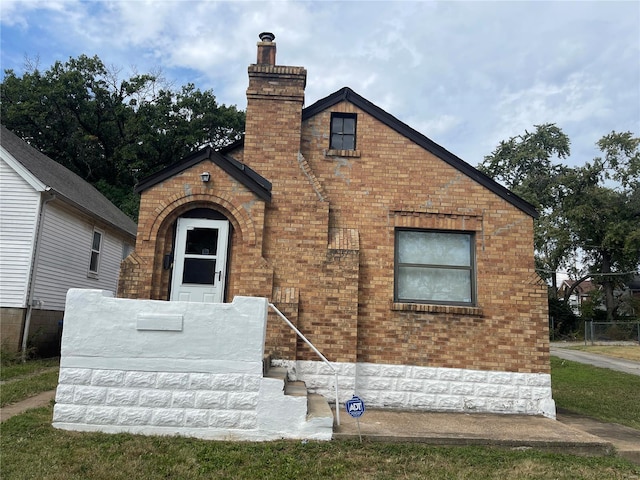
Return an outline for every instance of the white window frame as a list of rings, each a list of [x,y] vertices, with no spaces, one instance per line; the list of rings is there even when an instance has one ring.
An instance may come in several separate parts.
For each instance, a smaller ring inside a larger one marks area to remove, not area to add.
[[[475,236],[474,232],[451,230],[425,229],[397,228],[394,235],[395,241],[394,266],[394,303],[411,303],[444,305],[477,306],[477,295],[476,291],[477,273],[475,262]],[[416,263],[404,263],[400,262],[400,245],[402,232],[420,232],[432,234],[450,234],[463,235],[469,238],[469,265],[453,265],[444,263],[440,264]],[[429,298],[427,292],[420,298],[412,298],[402,297],[399,286],[401,281],[400,274],[400,269],[404,267],[416,268],[425,270],[434,269],[443,270],[447,271],[468,272],[470,285],[470,296],[469,301],[462,301],[458,299]]]
[[[104,232],[98,228],[94,228],[92,232],[91,239],[90,252],[88,270],[88,276],[92,278],[97,278],[99,275],[101,259],[101,255],[104,239]],[[95,247],[95,242],[96,234],[99,235],[99,243],[97,249]],[[95,269],[92,269],[92,266],[94,257],[95,255]]]

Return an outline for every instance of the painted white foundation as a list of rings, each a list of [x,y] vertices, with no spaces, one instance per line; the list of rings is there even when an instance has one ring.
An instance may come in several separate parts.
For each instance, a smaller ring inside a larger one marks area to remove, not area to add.
[[[342,404],[355,393],[364,401],[366,406],[376,408],[453,412],[540,415],[556,419],[555,403],[552,397],[550,374],[519,373],[460,369],[362,363],[332,363],[338,372],[340,396],[339,400]],[[272,364],[288,368],[289,379],[304,381],[309,391],[320,394],[330,399],[335,398],[333,373],[323,362],[274,360]]]
[[[268,302],[263,298],[236,297],[232,304],[215,304],[118,299],[106,291],[73,289],[68,292],[63,331],[60,373],[53,418],[53,427],[78,431],[127,432],[143,434],[178,435],[221,440],[270,440],[284,438],[331,439],[333,418],[315,418],[307,421],[307,397],[283,395],[283,380],[262,377],[262,369]]]

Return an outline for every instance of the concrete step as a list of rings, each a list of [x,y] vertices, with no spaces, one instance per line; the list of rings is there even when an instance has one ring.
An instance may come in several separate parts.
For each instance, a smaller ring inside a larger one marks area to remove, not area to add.
[[[299,396],[307,396],[307,391],[306,384],[301,381],[290,382],[286,382],[284,391],[286,395]]]
[[[269,368],[265,376],[265,377],[270,378],[274,378],[283,380],[283,382],[287,383],[287,369],[284,367],[269,367]]]
[[[331,422],[333,422],[333,413],[326,398],[321,395],[317,394],[307,394],[307,407],[308,411],[307,416],[307,420],[315,418],[321,419],[319,418],[331,419]]]

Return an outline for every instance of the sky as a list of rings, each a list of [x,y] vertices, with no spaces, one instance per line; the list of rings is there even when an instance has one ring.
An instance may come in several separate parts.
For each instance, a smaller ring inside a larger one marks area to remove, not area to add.
[[[161,72],[176,88],[191,82],[200,90],[213,90],[219,103],[246,109],[247,66],[255,61],[259,32],[274,32],[277,46],[277,64],[307,67],[306,106],[347,86],[475,167],[503,140],[533,130],[537,124],[555,123],[571,138],[571,165],[581,165],[599,155],[595,142],[612,131],[640,133],[640,2],[636,1],[497,1],[372,1],[237,1],[233,2],[180,0],[149,1],[137,0],[2,0],[0,7],[0,66],[21,75],[29,62],[46,71],[53,63],[84,55],[96,55],[107,65],[119,68],[124,79],[135,73]]]

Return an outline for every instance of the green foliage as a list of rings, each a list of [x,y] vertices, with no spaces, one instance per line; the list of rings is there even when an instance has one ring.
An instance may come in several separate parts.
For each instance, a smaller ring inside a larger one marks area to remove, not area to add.
[[[549,300],[549,316],[554,319],[554,331],[552,333],[554,339],[573,338],[578,330],[580,329],[582,322],[573,312],[567,303],[556,298],[551,297]]]
[[[535,221],[534,242],[536,250],[536,264],[539,271],[544,272],[543,277],[553,285],[553,292],[557,291],[555,281],[555,273],[564,262],[568,253],[572,247],[569,231],[564,217],[557,213],[567,192],[562,187],[562,179],[569,169],[559,161],[568,157],[570,153],[570,139],[554,124],[535,125],[535,132],[524,131],[525,133],[500,142],[497,148],[485,158],[479,169],[503,184],[537,208],[541,216]]]
[[[614,296],[615,289],[622,287],[625,280],[630,280],[640,265],[640,178],[638,174],[640,161],[640,139],[632,136],[630,132],[620,134],[613,132],[600,140],[598,144],[604,154],[604,158],[597,158],[581,167],[573,169],[572,173],[566,177],[564,185],[568,193],[563,205],[563,213],[571,228],[573,242],[582,251],[589,266],[589,271],[594,273],[594,281],[603,287],[608,321],[614,320],[618,304]]]
[[[555,180],[566,171],[566,167],[553,161],[554,156],[562,160],[570,155],[570,139],[554,124],[535,125],[535,132],[526,131],[523,135],[513,137],[506,141],[501,141],[497,148],[485,158],[479,169],[505,185],[540,210],[553,207],[557,201],[559,193]]]
[[[179,160],[191,152],[205,145],[220,147],[238,139],[244,128],[244,113],[233,106],[218,105],[212,91],[200,91],[190,84],[176,90],[166,87],[159,76],[150,74],[135,75],[125,80],[119,79],[118,72],[108,70],[99,58],[82,55],[63,63],[58,61],[45,72],[32,68],[20,77],[8,69],[0,88],[0,114],[4,125],[42,152],[93,184],[115,204],[134,218],[137,213],[137,199],[132,190],[137,181]]]
[[[536,125],[536,130],[501,142],[491,155],[486,156],[479,168],[534,205],[541,214],[535,223],[536,266],[542,277],[552,284],[552,299],[557,294],[556,273],[562,266],[569,267],[578,263],[577,258],[585,263],[585,271],[575,272],[603,286],[607,317],[610,321],[615,317],[618,306],[613,293],[626,280],[630,279],[640,266],[640,140],[630,132],[619,133],[613,132],[603,137],[596,143],[604,155],[581,167],[572,168],[560,162],[569,155],[569,138],[554,124]]]

